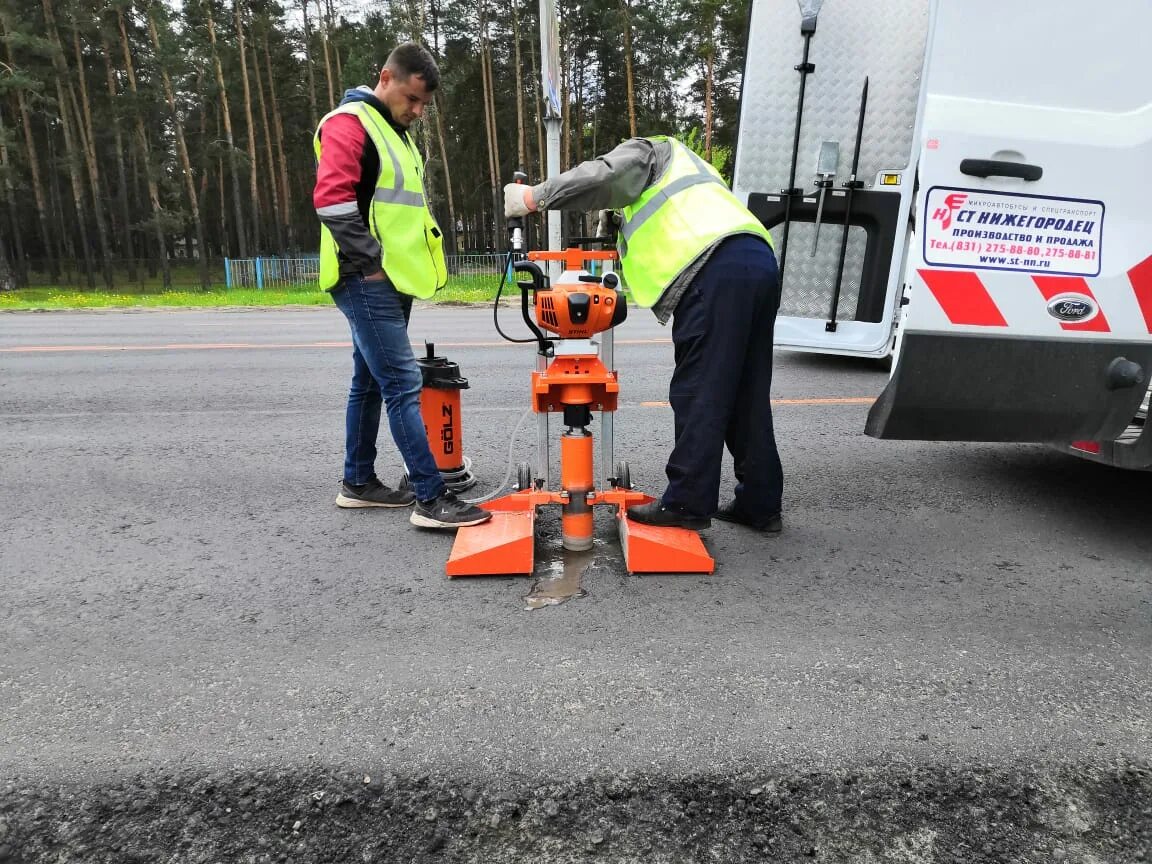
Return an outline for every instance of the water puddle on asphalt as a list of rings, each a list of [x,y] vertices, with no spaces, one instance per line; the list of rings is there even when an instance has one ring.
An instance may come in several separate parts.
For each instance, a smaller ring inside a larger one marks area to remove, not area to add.
[[[583,578],[595,560],[596,548],[590,550],[577,552],[560,549],[556,551],[554,557],[542,568],[545,574],[534,583],[529,593],[523,597],[526,609],[533,610],[562,604],[573,598],[581,598],[587,596],[587,592],[582,586]]]

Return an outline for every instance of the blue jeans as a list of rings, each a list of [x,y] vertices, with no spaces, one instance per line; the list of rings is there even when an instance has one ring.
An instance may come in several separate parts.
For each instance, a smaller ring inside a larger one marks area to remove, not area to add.
[[[391,434],[405,463],[413,491],[421,501],[436,498],[446,490],[430,448],[420,409],[422,375],[409,341],[407,327],[411,312],[412,298],[399,293],[388,280],[366,281],[358,277],[343,277],[331,297],[348,320],[353,338],[353,374],[346,410],[346,449],[344,481],[357,485],[365,483],[375,475],[376,444],[380,423],[382,403],[386,409]]]
[[[775,439],[770,399],[774,326],[781,295],[776,260],[768,245],[750,234],[728,238],[718,247],[677,304],[673,322],[675,367],[669,389],[675,427],[675,445],[666,467],[669,483],[662,497],[664,505],[707,518],[717,509],[724,447],[732,454],[737,481],[734,498],[741,513],[761,522],[782,511],[783,473]]]

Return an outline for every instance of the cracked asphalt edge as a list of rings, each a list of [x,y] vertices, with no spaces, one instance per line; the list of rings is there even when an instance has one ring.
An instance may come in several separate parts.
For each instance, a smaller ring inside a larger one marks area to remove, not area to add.
[[[235,771],[153,770],[83,782],[32,776],[0,777],[0,864],[44,862],[459,862],[564,864],[588,861],[639,862],[772,861],[932,864],[939,862],[1140,862],[1152,855],[1152,764],[1144,760],[1116,759],[1103,764],[870,764],[825,771],[798,771],[779,766],[733,775],[664,776],[653,773],[602,773],[569,779],[523,776],[485,777],[464,772],[399,775],[384,767],[334,771],[311,767]]]

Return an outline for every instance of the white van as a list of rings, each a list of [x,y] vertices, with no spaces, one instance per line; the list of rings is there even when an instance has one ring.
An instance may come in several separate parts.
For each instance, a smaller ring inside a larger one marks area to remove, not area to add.
[[[894,359],[891,379],[867,418],[867,434],[886,439],[1049,442],[1098,461],[1134,468],[1152,467],[1152,436],[1144,427],[1152,359],[1152,53],[1142,44],[1152,32],[1152,1],[1116,0],[1100,7],[1067,0],[799,0],[753,0],[734,171],[734,190],[773,232],[784,290],[775,343],[793,350]]]

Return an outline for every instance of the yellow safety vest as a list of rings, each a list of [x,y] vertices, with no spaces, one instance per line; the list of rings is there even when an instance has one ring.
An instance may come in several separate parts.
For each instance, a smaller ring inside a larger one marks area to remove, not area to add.
[[[623,277],[636,304],[647,309],[654,306],[664,292],[686,268],[711,246],[724,237],[744,233],[760,236],[771,246],[771,236],[760,221],[740,203],[714,168],[677,140],[660,136],[649,139],[655,141],[668,140],[672,146],[672,158],[662,175],[634,203],[622,209],[623,222],[619,232],[617,245]]]
[[[423,162],[417,149],[398,134],[376,109],[364,102],[350,102],[335,109],[321,120],[314,137],[315,156],[319,163],[322,145],[320,131],[327,120],[338,114],[353,114],[359,119],[378,152],[380,169],[370,211],[369,230],[382,249],[382,269],[398,291],[422,299],[428,299],[447,283],[447,272],[442,233],[427,206],[423,183]],[[327,227],[321,225],[319,281],[322,290],[332,290],[339,283],[339,266],[336,243]]]

